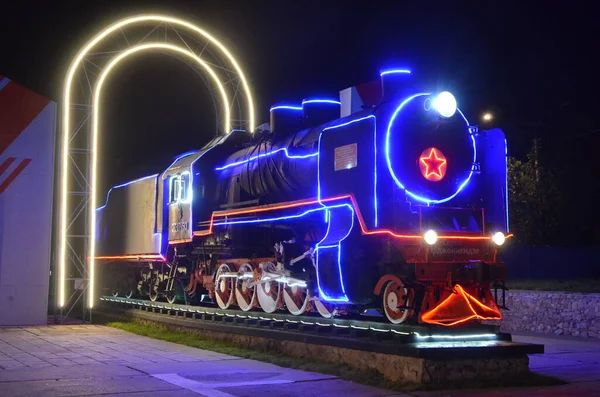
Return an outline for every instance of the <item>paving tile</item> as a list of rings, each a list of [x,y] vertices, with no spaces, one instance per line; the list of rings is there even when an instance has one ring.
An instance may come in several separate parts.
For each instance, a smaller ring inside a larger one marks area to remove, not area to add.
[[[551,356],[542,356],[538,357],[530,357],[529,367],[533,370],[541,369],[546,368],[550,368],[570,366],[579,366],[583,364],[580,361],[563,358],[559,358]]]
[[[22,395],[79,396],[95,395],[114,396],[124,392],[132,396],[180,396],[200,395],[156,377],[166,374],[200,388],[210,388],[210,395],[229,396],[372,396],[389,396],[401,394],[374,388],[369,388],[319,374],[282,368],[273,365],[150,339],[115,329],[92,325],[80,325],[66,326],[55,325],[47,327],[0,328],[0,396]],[[458,394],[451,391],[442,395],[494,395],[531,397],[551,394],[570,397],[599,394],[591,391],[600,389],[600,342],[587,344],[583,341],[531,336],[512,335],[515,341],[526,341],[519,338],[530,338],[529,342],[545,343],[547,354],[531,355],[530,366],[534,372],[557,376],[570,381],[570,385],[551,388],[502,390],[498,391],[462,391]],[[428,395],[419,393],[410,395]]]
[[[5,382],[22,382],[38,380],[69,379],[82,379],[80,378],[100,379],[118,376],[140,376],[144,374],[139,371],[120,364],[102,364],[100,363],[88,365],[80,365],[73,363],[70,365],[57,367],[55,366],[48,366],[35,371],[31,371],[24,366],[0,371],[0,383]]]
[[[216,390],[222,391],[233,396],[245,396],[278,397],[284,396],[287,397],[305,397],[338,396],[367,397],[378,397],[407,396],[409,395],[398,393],[394,393],[390,391],[336,379],[319,381],[295,383],[253,385],[246,385],[234,387],[220,387]]]
[[[9,370],[18,369],[29,368],[25,365],[21,364],[14,364],[12,365],[2,365],[2,369],[5,371]],[[2,373],[1,371],[0,373]],[[1,379],[1,375],[0,377]]]
[[[578,366],[562,366],[539,369],[534,370],[534,372],[557,377],[568,382],[583,382],[600,381],[600,366],[596,365],[580,365]],[[600,390],[598,394],[600,395]]]
[[[35,368],[36,370],[42,368],[51,367],[55,366],[49,363],[35,363],[33,364],[27,364],[27,367],[30,368]]]
[[[81,396],[97,394],[141,392],[158,392],[180,390],[180,388],[176,386],[145,375],[144,377],[126,377],[104,378],[101,383],[93,379],[86,378],[76,379],[63,379],[50,382],[46,381],[40,381],[14,382],[0,383],[0,393],[3,397],[28,395],[33,396],[45,395],[52,396]],[[28,394],[22,394],[25,389]]]
[[[59,366],[66,366],[75,364],[74,362],[69,360],[63,359],[48,359],[47,362],[52,365]]]
[[[413,392],[409,395],[417,397],[480,397],[484,396],[497,397],[586,397],[593,397],[598,396],[600,388],[600,382],[585,382],[551,387],[537,387],[515,388],[477,390],[449,390],[441,392]]]
[[[144,392],[129,392],[126,397],[200,397],[202,396],[193,391],[182,389],[177,389],[175,390],[166,390],[154,392],[142,391]],[[90,397],[124,397],[121,393],[115,394],[88,395]]]

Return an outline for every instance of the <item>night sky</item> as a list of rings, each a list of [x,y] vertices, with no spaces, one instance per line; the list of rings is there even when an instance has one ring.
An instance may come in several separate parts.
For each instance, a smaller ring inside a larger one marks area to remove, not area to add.
[[[511,154],[521,158],[528,152],[533,137],[542,138],[550,165],[554,161],[576,164],[579,157],[595,157],[594,147],[600,145],[600,124],[597,117],[600,63],[597,55],[600,29],[592,2],[566,2],[559,7],[541,6],[539,2],[483,1],[461,2],[384,1],[358,2],[352,7],[349,1],[171,1],[165,2],[97,2],[91,1],[30,3],[22,1],[3,8],[0,29],[0,73],[57,102],[61,100],[61,87],[67,66],[81,45],[106,25],[123,17],[147,12],[162,12],[194,22],[220,38],[238,59],[248,78],[256,99],[258,125],[268,121],[268,106],[281,101],[299,102],[306,96],[323,95],[337,96],[340,89],[377,79],[380,68],[398,65],[408,65],[425,90],[451,90],[474,125],[487,109],[496,115],[495,123],[507,133]],[[201,79],[190,69],[173,58],[151,54],[138,57],[107,83],[110,102],[103,117],[105,150],[101,159],[103,188],[164,169],[178,153],[198,148],[212,137],[215,123],[211,100]],[[585,160],[580,170],[570,169],[575,177],[571,184],[595,184],[589,177],[600,170],[596,161]],[[557,155],[564,155],[563,160],[554,160]]]

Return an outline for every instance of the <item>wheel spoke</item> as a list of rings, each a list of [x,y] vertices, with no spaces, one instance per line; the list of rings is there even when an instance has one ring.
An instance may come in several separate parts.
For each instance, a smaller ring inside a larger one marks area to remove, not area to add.
[[[233,278],[229,277],[219,277],[225,273],[229,273],[232,271],[231,267],[227,264],[221,264],[219,267],[215,276],[215,295],[218,306],[222,309],[227,309],[231,305],[234,296],[233,292],[234,288],[233,283]]]
[[[252,309],[256,306],[256,286],[251,284],[252,279],[244,278],[242,279],[237,279],[235,293],[238,306],[244,311],[248,311]],[[252,266],[248,263],[241,265],[239,272],[242,273],[251,273],[253,270]]]
[[[382,302],[385,314],[389,321],[395,324],[399,324],[408,320],[412,315],[414,311],[408,307],[412,306],[414,295],[414,289],[405,287],[401,282],[395,281],[391,281],[386,286],[383,296],[383,302]]]
[[[282,301],[281,296],[281,284],[275,281],[269,281],[271,282],[261,283],[256,286],[257,294],[257,300],[262,310],[268,313],[272,313],[280,309]],[[275,265],[270,262],[262,265],[267,272],[276,272]]]
[[[321,299],[318,299],[314,301],[315,307],[321,316],[325,318],[332,318],[335,314],[336,310],[334,305]]]
[[[304,313],[310,309],[310,301],[311,295],[309,290],[305,287],[291,287],[286,285],[284,289],[284,301],[289,312],[294,315],[300,315]]]

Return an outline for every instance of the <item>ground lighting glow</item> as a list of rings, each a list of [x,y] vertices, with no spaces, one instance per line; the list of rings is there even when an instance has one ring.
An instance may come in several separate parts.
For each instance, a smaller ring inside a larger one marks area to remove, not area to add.
[[[71,90],[75,73],[85,57],[95,46],[112,33],[130,25],[147,22],[162,22],[187,28],[204,37],[221,50],[224,55],[231,63],[239,77],[245,93],[248,109],[248,118],[249,124],[248,129],[251,133],[254,129],[254,108],[252,96],[244,74],[235,59],[227,49],[214,37],[198,27],[185,21],[170,17],[158,15],[142,15],[121,20],[105,29],[88,42],[77,54],[70,66],[65,81],[63,93],[62,136],[61,186],[60,203],[60,227],[58,269],[58,287],[59,291],[58,302],[58,307],[65,307],[65,284],[66,272],[68,185],[69,163],[70,123]],[[90,186],[90,197],[95,200],[96,191],[95,180],[96,166],[92,166],[92,182]],[[90,266],[89,295],[93,298],[93,265]],[[91,149],[94,159],[97,148],[97,137],[95,133]],[[92,201],[90,206],[93,219],[95,218],[95,206]],[[93,307],[93,299],[90,299],[89,306]],[[91,248],[95,242],[92,237]],[[95,225],[93,221],[89,225]],[[97,112],[93,111],[95,116]],[[95,160],[91,161],[95,164]]]

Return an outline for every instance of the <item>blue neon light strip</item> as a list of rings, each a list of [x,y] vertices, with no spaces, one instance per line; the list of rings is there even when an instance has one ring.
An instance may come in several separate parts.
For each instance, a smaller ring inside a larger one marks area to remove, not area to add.
[[[193,161],[191,165],[193,165],[197,160],[214,147],[221,144],[227,140],[234,132],[246,132],[243,130],[233,129],[221,138],[217,143],[206,150],[203,154]],[[184,158],[194,154],[199,153],[199,150],[195,150],[193,151],[189,151],[182,154],[177,157],[162,174],[161,179],[164,179],[164,175],[180,160]]]
[[[189,170],[182,172],[181,175],[189,173],[190,177],[189,188],[189,201],[185,203],[192,205],[193,199],[193,167],[195,163],[207,153],[215,147],[221,144],[227,140],[234,132],[244,132],[241,130],[233,129],[219,140],[218,142],[204,151],[196,158],[191,162],[189,166]],[[177,162],[183,158],[188,156],[192,154],[199,153],[199,151],[193,151],[181,155],[163,172],[161,180],[172,166]],[[188,238],[191,240],[193,237],[193,209],[190,212],[190,235]],[[163,233],[168,233],[168,231],[163,230]],[[167,197],[170,197],[170,191],[169,191]],[[171,183],[169,183],[169,190],[171,187]],[[170,204],[167,199],[168,206]]]
[[[336,100],[328,99],[310,99],[308,100],[304,100],[302,103],[302,105],[306,104],[315,103],[324,103],[341,105],[341,102]]]
[[[377,182],[377,160],[378,162],[377,155],[377,125],[376,127],[377,121],[374,116],[374,213],[375,211],[374,218],[374,226],[378,228],[378,203]]]
[[[380,77],[383,77],[384,75],[393,74],[411,74],[411,71],[408,69],[390,69],[392,70],[387,70],[383,71],[380,73]]]
[[[159,174],[156,174],[144,177],[124,183],[120,185],[114,186],[108,190],[105,203],[103,206],[96,208],[96,211],[102,210],[108,204],[109,196],[112,190],[124,187],[134,183],[149,179],[158,177]]]
[[[319,247],[316,253],[317,271],[317,282],[320,297],[329,302],[349,302],[349,298],[347,296],[344,291],[343,296],[339,297],[333,297],[328,294],[323,290],[320,282],[319,273],[318,266],[319,268],[319,252],[324,249],[332,248],[337,249],[337,263],[341,278],[341,244],[336,244],[338,245]],[[344,289],[343,280],[339,280],[341,281],[342,289]]]
[[[8,85],[9,82],[10,84],[10,79],[9,79],[5,77],[6,78],[0,79],[0,90],[1,90],[7,85]]]
[[[317,278],[320,294],[325,300],[335,302],[348,302],[349,300],[346,295],[341,266],[341,242],[349,236],[354,226],[354,220],[355,212],[350,204],[341,204],[328,206],[321,204],[324,206],[318,208],[305,211],[299,214],[271,218],[248,220],[232,221],[228,221],[216,223],[212,226],[226,226],[240,224],[251,224],[278,221],[301,218],[311,213],[322,211],[326,211],[327,218],[331,219],[330,209],[345,207],[350,209],[352,213],[352,222],[348,232],[344,237],[340,239],[338,243],[334,245],[320,246],[319,244],[326,239],[329,233],[331,222],[328,222],[328,228],[325,236],[320,242],[316,244],[315,249],[317,257]],[[336,246],[338,250],[338,268],[342,290],[344,294],[344,298],[333,298],[323,291],[320,284],[318,273],[318,250],[321,249],[331,248]]]
[[[508,179],[508,155],[507,140],[505,137],[505,178],[506,176],[505,183],[505,191],[506,209],[505,207],[506,213],[506,232],[508,233],[510,232],[509,225],[509,200]]]
[[[187,157],[198,152],[198,150],[193,150],[186,152],[179,155],[178,155],[174,161],[174,163],[178,161],[183,158]]]
[[[299,214],[279,217],[274,218],[270,218],[250,220],[230,221],[226,221],[212,224],[215,226],[221,226],[239,224],[249,224],[266,222],[270,222],[284,220],[300,218],[305,216],[311,213],[321,211],[327,210],[331,208],[336,208],[341,207],[348,206],[348,204],[338,204],[340,205],[327,206],[309,210]]]
[[[341,261],[342,241],[348,237],[354,226],[355,209],[348,205],[352,212],[352,224],[346,236],[339,240],[337,245],[338,249],[338,267],[342,289],[344,296],[339,298],[334,298],[325,293],[321,287],[318,275],[319,257],[319,249],[327,248],[331,248],[331,246],[320,246],[320,243],[326,239],[329,233],[329,228],[331,224],[333,215],[328,209],[327,216],[329,219],[328,228],[325,236],[316,246],[317,283],[320,295],[326,300],[332,302],[348,302],[349,300],[345,292],[345,286],[343,280],[341,265]],[[321,190],[320,163],[320,157],[322,136],[326,131],[343,127],[372,118],[376,123],[376,118],[373,114],[365,117],[355,119],[348,122],[325,128],[319,136],[318,144],[317,185],[317,199],[322,206],[325,206],[322,201]],[[375,191],[374,203],[376,220],[377,218],[377,200],[376,183],[374,187]]]
[[[184,171],[178,174],[174,174],[169,176],[169,197],[170,199],[170,194],[173,187],[173,180],[179,178],[183,182],[182,176],[189,175],[190,178],[189,189],[187,193],[188,197],[186,198],[180,198],[176,201],[169,201],[169,205],[184,204],[188,204],[192,202],[193,198],[193,188],[192,190],[193,182],[192,184],[193,178],[191,171]]]
[[[324,132],[330,130],[344,127],[351,124],[372,118],[374,122],[374,132],[375,160],[374,175],[375,179],[374,186],[374,200],[375,218],[374,220],[376,228],[378,225],[378,208],[377,185],[377,152],[376,145],[377,147],[376,130],[376,116],[372,115],[367,116],[352,120],[348,122],[328,127],[323,130],[319,137],[318,146],[318,150],[317,154],[319,154],[321,150],[321,138]],[[320,156],[319,156],[317,168],[318,173],[317,178],[318,189],[317,194],[317,198],[322,205],[321,200],[321,189],[320,166]]]
[[[397,116],[405,105],[412,100],[420,96],[430,95],[430,93],[420,93],[409,97],[406,99],[398,106],[390,119],[387,129],[385,146],[386,162],[387,160],[388,169],[397,186],[404,190],[407,195],[418,201],[428,204],[440,204],[449,201],[458,195],[468,183],[474,171],[474,165],[476,162],[476,144],[474,135],[472,133],[471,136],[473,147],[473,160],[471,169],[468,176],[459,186],[455,193],[443,199],[435,200],[420,196],[408,191],[400,181],[395,174],[392,166],[390,156],[390,144],[391,128]],[[470,125],[469,122],[461,111],[457,109],[458,113],[462,116],[468,127]]]
[[[287,148],[280,148],[280,149],[250,157],[250,158],[239,161],[220,167],[214,169],[218,171],[224,170],[228,168],[244,164],[249,162],[263,157],[270,156],[276,153],[280,152],[284,152],[287,158],[292,159],[304,159],[316,156],[318,155],[318,152],[305,155],[290,155]]]
[[[210,147],[201,154],[195,159],[191,162],[189,171],[190,177],[190,207],[193,200],[193,167],[196,162],[207,153],[217,146],[221,144],[227,140],[234,132],[241,132],[241,130],[236,130],[234,129],[227,134],[213,146]],[[193,237],[193,228],[194,230],[193,221],[193,210],[190,210],[190,239],[194,238]]]
[[[298,111],[302,111],[303,108],[301,106],[287,105],[278,105],[273,107],[272,108],[271,106],[270,111],[281,109],[291,110]]]
[[[341,254],[342,248],[341,244],[350,234],[354,227],[355,209],[349,204],[342,205],[348,207],[351,211],[351,225],[346,235],[340,239],[336,245],[320,246],[321,242],[326,240],[330,232],[331,220],[333,213],[329,214],[330,221],[328,224],[327,232],[321,241],[315,245],[317,268],[317,277],[319,293],[325,300],[333,302],[348,302],[349,300],[346,294],[341,265]],[[332,248],[336,246],[338,250],[337,254],[338,260],[338,269],[342,291],[344,296],[339,298],[333,298],[324,292],[321,286],[318,269],[319,265],[319,260],[318,253],[320,249]],[[333,206],[327,209],[327,212],[330,212],[330,208],[333,208]]]

